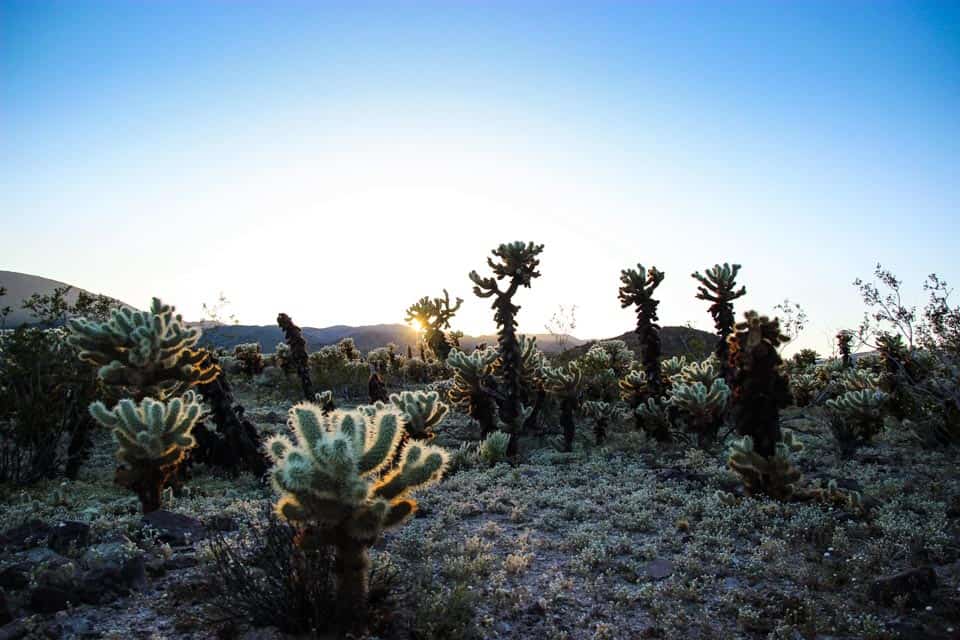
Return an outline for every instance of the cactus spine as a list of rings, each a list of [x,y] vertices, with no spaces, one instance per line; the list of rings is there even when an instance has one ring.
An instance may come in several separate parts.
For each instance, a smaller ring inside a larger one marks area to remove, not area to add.
[[[500,418],[512,431],[508,454],[512,458],[516,453],[520,426],[529,414],[521,404],[523,355],[516,331],[517,326],[516,315],[521,308],[513,303],[513,298],[520,287],[529,288],[533,279],[538,277],[539,256],[544,246],[531,243],[516,242],[502,245],[491,252],[499,261],[488,257],[487,262],[495,277],[481,278],[475,270],[468,275],[475,285],[473,291],[480,298],[494,298],[492,307],[495,311],[495,320],[498,326],[498,340],[500,363],[500,387],[494,397],[498,401]],[[510,284],[502,291],[496,281],[508,279]]]
[[[367,604],[369,588],[369,549],[386,529],[398,526],[413,514],[417,505],[410,493],[435,483],[440,479],[448,463],[448,454],[440,448],[411,441],[405,449],[394,469],[389,468],[402,436],[401,413],[385,407],[368,413],[337,410],[325,414],[319,405],[303,402],[290,409],[293,440],[279,434],[268,441],[267,448],[274,465],[271,476],[274,488],[281,495],[275,506],[277,515],[301,528],[300,544],[306,551],[326,545],[334,546],[338,609],[343,614],[362,612]]]
[[[721,375],[730,383],[730,373],[727,338],[734,329],[735,319],[732,302],[746,294],[746,287],[736,288],[736,277],[742,265],[725,263],[722,266],[718,264],[706,271],[705,275],[695,272],[691,276],[702,284],[698,288],[697,298],[711,303],[709,311],[714,320],[718,338],[715,353],[720,365]]]

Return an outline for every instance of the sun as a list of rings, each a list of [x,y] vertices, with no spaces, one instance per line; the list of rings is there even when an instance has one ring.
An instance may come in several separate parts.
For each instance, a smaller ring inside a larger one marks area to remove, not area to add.
[[[424,332],[424,325],[419,319],[415,319],[410,321],[409,326],[418,334]]]

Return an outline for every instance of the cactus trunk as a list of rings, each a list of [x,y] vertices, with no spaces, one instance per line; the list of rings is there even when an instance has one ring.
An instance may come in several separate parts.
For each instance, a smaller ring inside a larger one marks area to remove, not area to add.
[[[335,570],[337,582],[337,608],[344,620],[362,618],[369,599],[369,571],[370,563],[368,547],[346,535],[339,535],[336,540]]]

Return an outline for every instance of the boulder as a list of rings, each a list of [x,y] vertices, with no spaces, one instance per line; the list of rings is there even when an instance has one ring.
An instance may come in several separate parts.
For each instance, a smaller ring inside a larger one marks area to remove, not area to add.
[[[45,523],[37,519],[33,519],[16,527],[14,527],[0,534],[0,548],[12,550],[16,550],[45,545],[51,531],[51,527]]]
[[[908,603],[912,606],[920,605],[928,599],[937,585],[937,579],[935,571],[930,567],[920,567],[905,570],[898,573],[880,577],[876,579],[870,584],[869,593],[872,599],[885,605],[892,605],[897,597],[906,597]]]
[[[159,510],[144,515],[143,522],[158,532],[160,541],[169,543],[173,546],[187,546],[200,539],[206,535],[206,529],[201,521],[192,517],[163,510]]]
[[[64,554],[72,548],[77,549],[81,549],[89,544],[90,532],[90,525],[84,522],[78,521],[63,521],[54,526],[50,531],[47,542],[47,544],[50,548],[59,553]]]
[[[146,565],[144,553],[130,541],[110,542],[91,546],[83,556],[81,560],[86,569],[77,586],[78,593],[83,601],[93,604],[103,602],[117,595],[122,595],[146,587]]]

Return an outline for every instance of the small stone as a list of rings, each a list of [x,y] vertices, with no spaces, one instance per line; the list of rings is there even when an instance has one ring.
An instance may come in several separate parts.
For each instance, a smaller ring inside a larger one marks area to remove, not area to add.
[[[655,559],[646,564],[645,571],[646,575],[652,579],[657,580],[663,579],[668,577],[673,574],[674,568],[672,562],[666,559]]]

